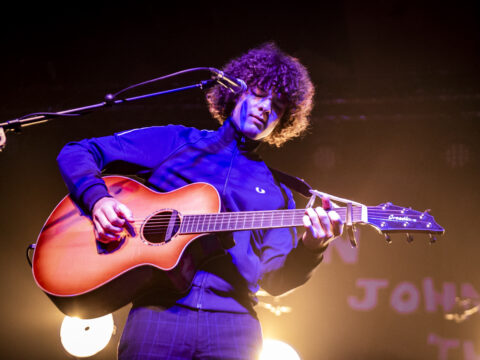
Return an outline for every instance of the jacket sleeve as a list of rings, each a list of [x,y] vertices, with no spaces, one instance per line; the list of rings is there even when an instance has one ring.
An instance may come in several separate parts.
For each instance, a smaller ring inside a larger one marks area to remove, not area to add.
[[[260,286],[269,293],[275,296],[280,295],[305,283],[311,276],[315,268],[323,259],[323,251],[313,251],[305,247],[302,241],[297,238],[297,232],[295,228],[282,228],[267,231],[264,235],[261,253],[261,258],[262,276],[260,282]],[[286,193],[288,197],[288,209],[295,209],[295,203],[291,191],[282,185],[283,189]]]
[[[82,140],[66,144],[59,154],[57,160],[61,174],[74,201],[86,211],[90,213],[93,206],[101,197],[110,196],[101,175],[102,171],[107,169],[118,174],[147,176],[177,145],[182,135],[182,126],[169,125],[164,127],[154,127],[131,130],[110,136]]]

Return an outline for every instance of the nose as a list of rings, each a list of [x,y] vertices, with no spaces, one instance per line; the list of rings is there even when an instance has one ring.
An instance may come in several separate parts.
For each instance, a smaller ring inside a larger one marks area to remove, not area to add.
[[[272,100],[270,96],[263,98],[261,102],[260,102],[258,106],[259,110],[262,114],[265,119],[268,119],[269,115],[270,116],[272,105]]]

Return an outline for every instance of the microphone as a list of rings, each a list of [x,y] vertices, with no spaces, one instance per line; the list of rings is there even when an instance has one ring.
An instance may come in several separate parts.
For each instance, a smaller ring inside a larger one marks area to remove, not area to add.
[[[233,94],[239,94],[247,90],[247,85],[243,80],[236,78],[226,74],[222,71],[215,68],[209,68],[210,71],[215,74],[213,79],[219,84],[230,90]]]

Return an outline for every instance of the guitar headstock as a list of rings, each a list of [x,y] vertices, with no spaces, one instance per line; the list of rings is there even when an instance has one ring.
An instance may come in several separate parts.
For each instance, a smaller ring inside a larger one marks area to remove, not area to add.
[[[399,207],[390,203],[387,203],[376,206],[368,206],[368,218],[367,222],[379,231],[385,235],[389,242],[389,233],[407,233],[407,240],[409,241],[413,240],[412,233],[424,233],[430,235],[431,242],[435,241],[435,235],[439,235],[443,234],[445,230],[435,222],[434,218],[429,214],[429,210],[422,212],[417,211],[410,208]]]

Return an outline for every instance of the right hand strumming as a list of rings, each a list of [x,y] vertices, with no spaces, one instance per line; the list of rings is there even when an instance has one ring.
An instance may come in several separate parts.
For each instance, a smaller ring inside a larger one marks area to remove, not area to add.
[[[133,222],[133,217],[132,213],[128,207],[114,198],[110,197],[104,197],[96,202],[92,210],[92,217],[97,235],[97,239],[102,242],[106,243],[119,240],[121,234],[125,228],[126,222]]]

